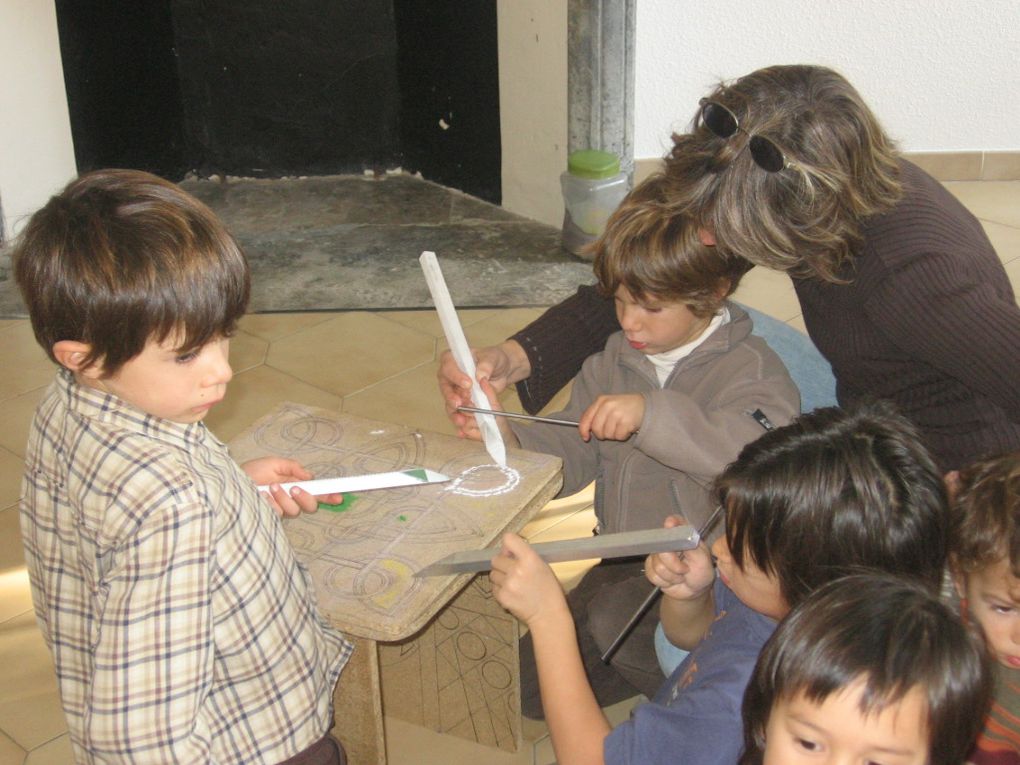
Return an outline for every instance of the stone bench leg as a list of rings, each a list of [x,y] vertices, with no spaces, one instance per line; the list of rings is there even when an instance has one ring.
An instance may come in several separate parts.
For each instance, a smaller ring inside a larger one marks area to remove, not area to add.
[[[382,708],[382,698],[377,645],[375,641],[347,635],[354,644],[354,653],[342,673],[333,695],[335,725],[332,733],[343,744],[350,765],[385,765],[386,757]]]
[[[380,643],[379,648],[385,714],[391,717],[510,752],[516,752],[521,744],[521,729],[518,645],[519,627],[516,619],[501,608],[492,597],[488,574],[475,577],[437,616],[422,632],[400,643]]]

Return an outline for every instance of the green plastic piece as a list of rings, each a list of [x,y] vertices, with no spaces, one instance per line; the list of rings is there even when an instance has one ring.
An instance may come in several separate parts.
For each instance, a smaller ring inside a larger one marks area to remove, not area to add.
[[[571,175],[588,179],[599,179],[610,178],[620,173],[620,160],[615,154],[599,150],[587,149],[573,152],[568,156],[568,170]]]
[[[428,479],[428,476],[426,470],[421,468],[416,469],[412,469],[403,471],[404,474],[418,479],[425,483]]]
[[[332,512],[344,512],[350,509],[357,498],[357,495],[353,494],[345,494],[342,502],[338,504],[333,504],[322,502],[318,502],[318,508]]]

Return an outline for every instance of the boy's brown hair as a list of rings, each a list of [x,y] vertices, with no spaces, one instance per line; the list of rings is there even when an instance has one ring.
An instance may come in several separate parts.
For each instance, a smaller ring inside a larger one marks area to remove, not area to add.
[[[1014,576],[1020,577],[1020,452],[1012,452],[975,463],[960,472],[958,490],[952,506],[949,549],[951,566],[955,572],[963,574],[985,568],[1007,558]]]
[[[101,365],[104,376],[112,375],[141,352],[150,339],[160,343],[172,336],[181,352],[193,351],[218,336],[230,336],[247,307],[250,289],[249,267],[237,243],[210,209],[176,185],[143,171],[109,169],[88,173],[76,179],[34,214],[17,240],[12,255],[15,278],[28,307],[35,336],[54,362],[53,344],[67,339],[91,346],[82,366]]]
[[[605,232],[594,244],[594,268],[600,291],[611,297],[622,284],[635,299],[650,297],[686,304],[692,313],[702,318],[716,314],[725,298],[735,290],[740,280],[752,264],[738,257],[725,255],[715,248],[702,244],[696,227],[688,217],[678,213],[669,201],[669,185],[665,176],[658,174],[648,178],[630,193],[608,220]]]

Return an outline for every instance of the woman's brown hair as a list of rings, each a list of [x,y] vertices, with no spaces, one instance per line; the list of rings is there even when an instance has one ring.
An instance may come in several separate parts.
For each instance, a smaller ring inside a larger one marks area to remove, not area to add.
[[[852,275],[845,267],[860,245],[863,220],[890,210],[901,196],[897,150],[859,94],[842,75],[826,67],[799,65],[762,68],[729,84],[721,83],[707,98],[727,108],[738,118],[740,130],[729,138],[718,137],[696,119],[692,132],[673,136],[674,145],[666,160],[666,174],[672,179],[672,201],[713,232],[720,248],[769,268],[834,282],[844,281]],[[764,135],[784,152],[789,166],[777,172],[766,172],[754,162],[748,149],[749,135]]]

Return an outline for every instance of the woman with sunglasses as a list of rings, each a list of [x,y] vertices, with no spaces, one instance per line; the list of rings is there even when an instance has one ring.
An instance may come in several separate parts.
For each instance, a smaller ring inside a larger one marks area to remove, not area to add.
[[[899,154],[855,89],[837,72],[818,66],[777,66],[759,70],[718,88],[700,103],[692,132],[673,136],[674,147],[665,160],[675,209],[700,221],[702,241],[757,264],[790,273],[811,339],[832,365],[842,406],[864,398],[891,399],[919,428],[943,470],[956,469],[988,455],[1020,448],[1020,314],[1010,282],[980,223],[943,186]],[[539,410],[617,327],[612,305],[587,286],[497,347],[479,350],[479,372],[498,388],[514,382],[526,410]],[[441,390],[456,426],[465,423],[454,407],[467,401],[469,382],[447,356],[439,372]]]

